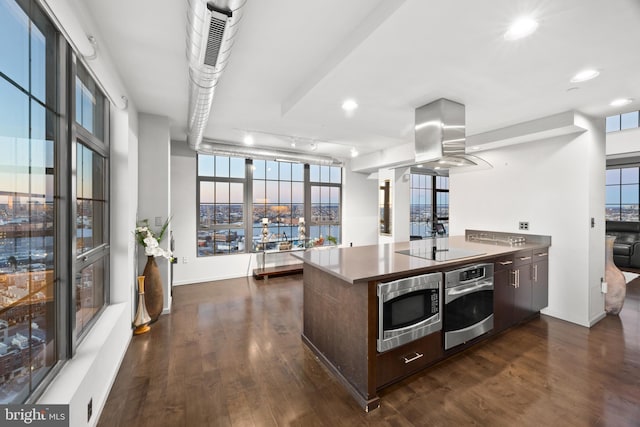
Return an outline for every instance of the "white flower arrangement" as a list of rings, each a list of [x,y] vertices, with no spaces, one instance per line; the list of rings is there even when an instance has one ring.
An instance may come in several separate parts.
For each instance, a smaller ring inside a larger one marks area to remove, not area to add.
[[[170,262],[173,261],[173,255],[171,251],[161,248],[159,244],[162,240],[169,224],[169,219],[167,219],[161,229],[157,234],[150,229],[148,219],[144,219],[134,232],[137,242],[141,244],[145,249],[145,255],[154,257],[161,256],[169,260]]]

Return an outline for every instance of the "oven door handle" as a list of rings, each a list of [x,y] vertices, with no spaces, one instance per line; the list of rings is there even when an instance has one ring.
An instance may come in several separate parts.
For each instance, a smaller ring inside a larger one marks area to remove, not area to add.
[[[476,284],[470,286],[466,286],[463,288],[460,286],[453,288],[447,290],[447,296],[457,296],[466,294],[471,293],[484,288],[488,288],[493,289],[493,281],[486,280],[488,281],[483,281]]]

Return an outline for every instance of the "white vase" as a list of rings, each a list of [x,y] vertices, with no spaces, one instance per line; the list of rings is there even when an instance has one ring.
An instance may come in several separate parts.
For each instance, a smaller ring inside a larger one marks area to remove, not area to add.
[[[626,280],[623,273],[618,268],[615,264],[613,258],[613,246],[616,236],[608,235],[606,237],[606,250],[605,273],[605,280],[607,283],[607,292],[605,295],[605,311],[607,314],[618,315],[623,306],[626,293]]]

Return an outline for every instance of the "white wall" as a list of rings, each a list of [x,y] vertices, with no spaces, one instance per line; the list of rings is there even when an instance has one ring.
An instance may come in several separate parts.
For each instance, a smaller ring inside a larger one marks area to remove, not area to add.
[[[189,284],[251,275],[253,270],[257,266],[254,254],[238,254],[222,256],[204,257],[197,257],[197,241],[196,180],[197,168],[196,153],[188,147],[185,142],[172,142],[171,166],[172,208],[172,225],[175,241],[175,248],[174,252],[178,259],[178,264],[174,265],[174,285]]]
[[[619,157],[633,154],[636,155],[640,154],[640,128],[634,128],[621,131],[613,132],[606,134],[606,153],[607,157]]]
[[[450,172],[450,235],[464,234],[465,229],[481,229],[508,232],[518,232],[518,221],[530,222],[530,234],[552,235],[552,246],[549,252],[549,305],[544,313],[588,327],[604,311],[601,295],[593,293],[604,273],[604,124],[582,118],[583,125],[591,130],[581,134],[554,138],[482,152],[478,154],[493,165],[493,169],[463,173]],[[595,219],[596,228],[590,228],[590,217]]]
[[[138,186],[138,221],[148,219],[152,229],[159,230],[166,220],[171,216],[170,165],[170,136],[169,121],[167,117],[148,114],[140,114],[138,118],[138,171],[139,175]],[[170,266],[168,260],[162,257],[155,257],[162,277],[163,285],[163,313],[167,313],[170,309],[171,304],[170,279]],[[143,271],[147,259],[142,248],[138,252],[138,261],[139,271]],[[166,250],[169,246],[169,234],[172,226],[170,225],[160,245]]]
[[[368,175],[354,172],[351,171],[350,163],[346,163],[343,169],[342,206],[342,245],[348,246],[349,245],[358,246],[378,244],[378,179],[368,179]]]
[[[378,172],[379,186],[384,185],[384,181],[390,180],[391,184],[391,235],[380,235],[377,242],[381,244],[396,242],[404,242],[409,241],[410,229],[410,168],[404,167],[396,169],[380,169]]]

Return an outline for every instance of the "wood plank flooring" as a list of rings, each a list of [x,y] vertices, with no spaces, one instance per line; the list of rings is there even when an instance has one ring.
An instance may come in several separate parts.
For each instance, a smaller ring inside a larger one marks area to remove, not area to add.
[[[545,316],[502,334],[383,391],[380,409],[365,413],[302,343],[300,336],[302,309],[302,275],[269,279],[265,281],[243,278],[174,288],[172,313],[161,317],[149,333],[133,338],[99,421],[99,427],[130,426],[442,426],[480,425],[485,426],[640,426],[640,278],[629,284],[624,308],[619,316],[609,316],[590,329]]]

